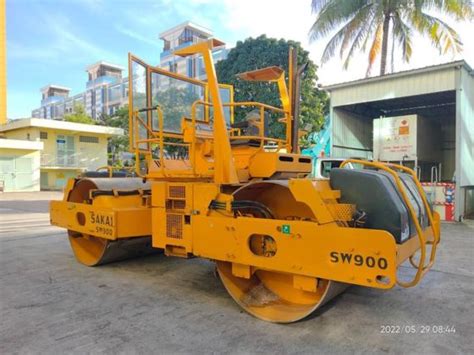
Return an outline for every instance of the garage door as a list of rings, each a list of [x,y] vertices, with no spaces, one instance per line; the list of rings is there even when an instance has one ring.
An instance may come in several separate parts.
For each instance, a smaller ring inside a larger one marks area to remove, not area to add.
[[[28,158],[20,157],[22,158],[8,157],[0,157],[0,182],[3,182],[4,191],[22,191],[31,190],[34,186],[33,181],[32,158]]]

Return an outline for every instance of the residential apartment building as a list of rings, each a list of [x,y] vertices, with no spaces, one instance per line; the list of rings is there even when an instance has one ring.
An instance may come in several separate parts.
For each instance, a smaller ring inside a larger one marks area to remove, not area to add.
[[[70,97],[70,89],[59,85],[48,85],[41,89],[42,96],[41,107],[32,111],[32,118],[58,119],[61,120],[65,115],[73,112],[75,105],[80,105],[84,107],[87,114],[94,119],[98,119],[104,114],[113,114],[117,108],[128,102],[128,78],[123,78],[122,75],[124,68],[104,61],[100,61],[87,67],[86,70],[88,78],[86,85],[86,91]]]
[[[75,105],[82,105],[88,115],[97,120],[104,114],[112,115],[119,107],[128,104],[128,77],[123,76],[124,68],[104,61],[100,61],[87,67],[86,71],[88,78],[85,91],[70,97],[70,89],[66,87],[57,85],[48,85],[41,89],[42,98],[40,107],[32,111],[32,118],[41,118],[62,120],[65,114],[72,113]],[[173,54],[174,50],[185,47],[190,45],[213,37],[212,31],[188,21],[163,32],[158,36],[164,43],[160,57],[159,66],[167,70],[202,80],[206,79],[203,60],[200,56],[179,57]],[[213,57],[215,62],[226,58],[228,51],[224,45],[213,49]]]
[[[159,38],[164,42],[163,50],[160,55],[160,66],[168,71],[175,72],[194,78],[205,80],[206,76],[202,57],[197,55],[185,57],[181,57],[173,55],[173,51],[186,47],[190,45],[213,37],[212,31],[201,26],[186,22],[161,33]],[[214,62],[217,62],[227,57],[228,51],[224,45],[213,49],[213,56]]]

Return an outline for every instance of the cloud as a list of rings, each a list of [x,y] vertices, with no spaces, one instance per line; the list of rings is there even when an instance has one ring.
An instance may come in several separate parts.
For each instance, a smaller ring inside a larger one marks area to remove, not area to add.
[[[56,32],[57,37],[58,41],[53,47],[65,53],[70,53],[68,54],[74,53],[75,55],[83,53],[89,57],[94,57],[98,60],[105,59],[109,61],[118,62],[123,61],[117,55],[100,47],[95,45],[90,41],[71,31],[67,30],[63,28],[58,28],[55,24],[53,27]]]
[[[8,45],[7,51],[7,55],[9,59],[19,59],[50,60],[54,59],[55,55],[51,51],[47,51],[43,48],[36,48],[19,43],[10,41],[6,44]]]
[[[117,31],[132,38],[155,47],[158,46],[158,41],[147,37],[142,35],[139,33],[123,27],[124,26],[118,25],[114,27]]]
[[[104,6],[104,1],[102,0],[73,0],[74,2],[87,8],[90,10],[95,12],[103,10]]]
[[[98,45],[94,44],[94,41],[85,37],[78,30],[74,28],[69,18],[59,13],[52,13],[39,10],[38,15],[44,27],[43,28],[47,33],[49,38],[45,39],[42,45],[38,46],[33,44],[26,45],[17,41],[8,41],[8,54],[10,58],[20,59],[28,59],[40,61],[46,61],[49,63],[77,63],[86,61],[97,60],[103,59],[114,62],[123,62],[122,58]]]

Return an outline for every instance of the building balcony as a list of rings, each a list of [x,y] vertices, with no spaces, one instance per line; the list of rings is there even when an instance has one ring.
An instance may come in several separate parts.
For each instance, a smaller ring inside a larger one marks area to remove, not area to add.
[[[173,51],[186,47],[194,43],[192,42],[194,41],[187,41],[189,42],[185,42],[171,49],[161,51],[160,57],[161,61],[162,59],[173,54]]]
[[[41,105],[44,106],[55,103],[62,102],[67,98],[63,96],[49,96],[41,101]]]
[[[103,155],[97,155],[95,149],[93,152],[89,149],[85,152],[82,151],[68,154],[60,155],[49,153],[41,153],[40,167],[41,169],[60,170],[90,171],[96,170],[97,168],[107,164],[107,159],[106,146],[96,149],[103,149]]]
[[[116,83],[119,79],[119,78],[112,76],[102,76],[87,82],[86,87],[88,89],[92,88],[96,86],[104,85],[108,85]]]
[[[80,160],[79,154],[66,155],[59,157],[54,154],[41,154],[41,161],[40,166],[41,168],[60,169],[66,169],[83,170],[86,168],[80,166],[81,158]]]

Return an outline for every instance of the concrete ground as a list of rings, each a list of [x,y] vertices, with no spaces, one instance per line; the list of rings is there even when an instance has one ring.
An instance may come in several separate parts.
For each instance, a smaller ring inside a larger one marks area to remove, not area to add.
[[[414,353],[472,353],[474,346],[474,227],[464,224],[443,224],[441,244],[436,265],[417,288],[407,289],[396,288],[387,292],[361,287],[352,287],[327,305],[312,318],[289,325],[270,324],[254,318],[241,310],[228,295],[214,273],[213,263],[199,259],[185,260],[157,255],[94,268],[85,267],[75,262],[64,231],[50,226],[47,212],[49,199],[61,199],[61,193],[0,193],[0,353],[216,353],[363,353],[367,352]],[[454,332],[438,334],[439,326],[450,327]],[[415,326],[416,334],[405,334],[406,326]],[[411,275],[411,270],[403,267],[402,274]]]

